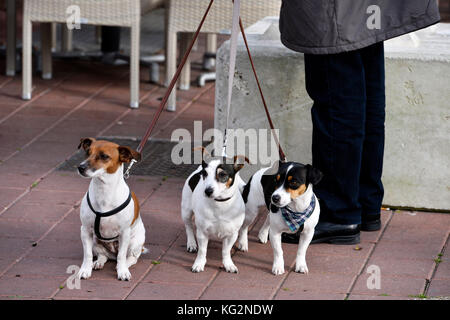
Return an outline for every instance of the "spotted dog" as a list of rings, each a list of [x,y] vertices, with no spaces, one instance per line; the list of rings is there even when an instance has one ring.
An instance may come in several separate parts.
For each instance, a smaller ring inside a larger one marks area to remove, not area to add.
[[[187,179],[182,190],[181,215],[185,225],[187,238],[187,252],[197,252],[197,256],[191,270],[195,272],[205,271],[207,248],[209,239],[222,240],[222,260],[224,269],[228,272],[238,273],[238,269],[234,264],[231,258],[231,250],[238,236],[238,232],[245,218],[245,205],[239,189],[244,183],[239,175],[239,171],[244,166],[243,162],[249,160],[245,157],[236,155],[233,159],[222,157],[212,157],[206,161],[204,159],[201,164]],[[194,227],[193,216],[195,216],[196,238],[194,234]]]
[[[248,228],[258,214],[258,207],[265,205],[269,213],[262,228],[257,236],[262,243],[266,243],[269,237],[273,249],[274,257],[272,273],[277,275],[284,274],[284,262],[281,241],[282,232],[291,233],[301,230],[296,262],[295,272],[308,273],[308,269],[305,258],[306,252],[314,234],[314,229],[319,219],[320,207],[317,198],[313,192],[313,185],[317,184],[322,178],[322,173],[310,165],[293,162],[277,162],[271,167],[258,170],[250,179],[243,189],[243,198],[246,205],[246,216],[239,233],[238,248],[243,251],[248,251]]]

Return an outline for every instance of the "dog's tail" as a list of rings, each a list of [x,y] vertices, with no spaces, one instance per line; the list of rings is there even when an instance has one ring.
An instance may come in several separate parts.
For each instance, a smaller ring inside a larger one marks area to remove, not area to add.
[[[142,247],[142,252],[140,253],[145,254],[147,254],[149,251],[150,250],[145,247]]]

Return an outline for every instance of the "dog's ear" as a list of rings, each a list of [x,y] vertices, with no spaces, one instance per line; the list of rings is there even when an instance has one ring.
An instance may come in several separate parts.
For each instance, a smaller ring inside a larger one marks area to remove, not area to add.
[[[311,184],[315,185],[318,183],[319,183],[323,176],[322,172],[316,168],[313,168],[310,164],[306,165],[307,171],[307,184],[311,183]]]
[[[118,147],[119,155],[119,161],[122,162],[128,163],[133,159],[137,161],[140,161],[141,159],[141,154],[127,146],[120,146]]]
[[[268,175],[273,176],[271,175],[276,175],[278,172],[280,167],[281,161],[277,160],[278,161],[274,161],[268,169],[264,172],[263,176]]]
[[[233,157],[234,163],[234,171],[237,172],[243,168],[244,164],[244,162],[250,163],[249,159],[245,156],[241,155],[236,155]]]
[[[87,151],[93,142],[97,139],[88,137],[89,138],[82,138],[80,139],[80,143],[78,147],[78,149],[82,148],[86,151]]]
[[[202,161],[204,161],[204,159],[209,157],[210,155],[208,151],[205,147],[201,146],[193,148],[194,153],[195,151],[199,151],[201,150],[202,157]]]

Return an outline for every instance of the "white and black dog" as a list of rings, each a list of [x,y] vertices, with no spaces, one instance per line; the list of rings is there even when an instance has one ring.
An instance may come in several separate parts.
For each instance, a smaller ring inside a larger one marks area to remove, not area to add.
[[[322,173],[310,165],[305,165],[294,162],[276,162],[273,167],[261,169],[254,174],[244,188],[243,193],[243,198],[246,205],[246,217],[239,233],[238,248],[243,251],[248,251],[248,228],[258,214],[258,208],[264,204],[270,212],[263,226],[259,232],[258,237],[262,243],[266,243],[269,235],[274,254],[272,273],[276,275],[284,274],[284,261],[281,243],[281,236],[282,232],[291,233],[301,230],[295,268],[295,272],[308,273],[305,255],[314,234],[314,230],[319,218],[320,210],[319,203],[313,191],[313,185],[317,184],[322,178]]]
[[[219,157],[213,157],[204,162],[187,178],[182,191],[181,212],[182,218],[185,224],[187,237],[187,252],[194,252],[198,250],[197,257],[191,269],[194,273],[204,271],[208,243],[209,239],[222,240],[222,261],[224,268],[227,272],[238,272],[238,268],[234,264],[231,258],[231,250],[238,236],[239,230],[245,218],[245,205],[240,192],[244,184],[239,175],[239,171],[243,166],[242,160],[249,161],[244,157],[235,155],[234,159]],[[195,215],[195,221],[198,246],[194,234],[193,215]]]

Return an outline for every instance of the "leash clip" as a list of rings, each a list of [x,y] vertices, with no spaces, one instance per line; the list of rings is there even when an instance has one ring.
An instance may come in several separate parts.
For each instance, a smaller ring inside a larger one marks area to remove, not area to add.
[[[134,159],[132,159],[127,169],[124,174],[124,179],[128,179],[130,175],[130,171],[132,167],[137,161]]]

